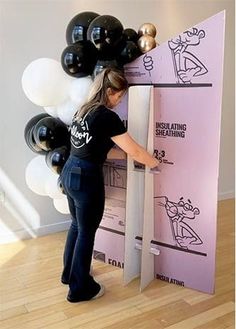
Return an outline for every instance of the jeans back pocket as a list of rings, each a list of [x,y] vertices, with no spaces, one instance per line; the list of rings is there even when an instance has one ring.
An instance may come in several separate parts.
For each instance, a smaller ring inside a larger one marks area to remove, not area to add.
[[[76,191],[80,190],[81,180],[81,168],[79,167],[74,167],[69,171],[68,178],[68,185],[69,189],[71,189]]]

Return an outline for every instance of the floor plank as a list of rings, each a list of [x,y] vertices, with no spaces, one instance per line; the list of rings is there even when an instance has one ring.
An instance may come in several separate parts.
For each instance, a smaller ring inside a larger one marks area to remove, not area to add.
[[[0,246],[0,311],[0,329],[70,329],[74,328],[85,329],[170,329],[225,329],[234,328],[234,235],[234,199],[219,202],[218,213],[218,222],[216,264],[216,294],[210,295],[186,288],[155,279],[141,294],[139,290],[139,279],[134,280],[127,286],[123,286],[123,270],[98,261],[93,261],[93,272],[97,280],[105,285],[106,293],[101,299],[77,304],[71,304],[66,301],[67,287],[60,283],[60,276],[62,264],[62,257],[65,240],[66,232],[62,232],[38,238]]]

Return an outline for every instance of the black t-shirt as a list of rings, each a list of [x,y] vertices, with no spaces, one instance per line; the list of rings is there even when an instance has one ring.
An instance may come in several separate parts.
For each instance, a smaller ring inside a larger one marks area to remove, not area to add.
[[[106,160],[108,151],[114,146],[114,142],[111,139],[111,137],[125,133],[126,129],[123,123],[117,114],[112,110],[108,109],[104,106],[101,106],[97,109],[92,111],[79,120],[79,122],[74,118],[71,125],[71,154],[75,155],[81,158],[95,163],[102,164]]]

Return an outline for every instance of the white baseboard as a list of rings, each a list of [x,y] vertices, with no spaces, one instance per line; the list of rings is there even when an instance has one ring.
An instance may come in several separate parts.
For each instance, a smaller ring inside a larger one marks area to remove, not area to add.
[[[59,232],[63,231],[68,230],[69,227],[71,223],[71,220],[67,220],[69,221],[66,221],[54,224],[48,225],[43,226],[37,229],[37,236],[42,236]]]
[[[0,245],[3,244],[11,243],[23,240],[34,238],[51,234],[63,231],[68,230],[69,227],[71,222],[70,220],[62,222],[59,223],[42,226],[36,229],[33,229],[29,230],[23,229],[12,232],[8,231],[9,232],[3,232],[0,236]]]
[[[218,199],[219,201],[229,199],[235,198],[235,191],[233,190],[231,191],[223,192],[219,192],[218,197]]]
[[[33,237],[32,236],[29,232],[28,232],[25,230],[16,230],[18,231],[10,232],[4,232],[0,234],[0,245],[16,242],[20,240],[25,240]]]

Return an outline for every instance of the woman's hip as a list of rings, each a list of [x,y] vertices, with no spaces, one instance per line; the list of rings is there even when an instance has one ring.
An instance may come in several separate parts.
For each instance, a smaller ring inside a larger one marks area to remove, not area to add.
[[[104,182],[102,166],[80,159],[74,156],[70,156],[65,165],[60,176],[62,184],[67,194],[69,194],[72,198],[85,199],[85,200],[90,198],[95,199],[99,198],[103,199],[105,194],[104,189]]]

